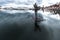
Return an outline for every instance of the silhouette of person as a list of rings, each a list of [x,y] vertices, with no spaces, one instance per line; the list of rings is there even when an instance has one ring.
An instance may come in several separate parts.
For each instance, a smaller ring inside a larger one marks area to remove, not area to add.
[[[35,12],[37,12],[38,7],[36,3],[34,4]]]
[[[42,30],[40,29],[38,24],[37,21],[37,15],[38,7],[36,3],[34,4],[35,14],[35,31],[39,30],[40,31]]]

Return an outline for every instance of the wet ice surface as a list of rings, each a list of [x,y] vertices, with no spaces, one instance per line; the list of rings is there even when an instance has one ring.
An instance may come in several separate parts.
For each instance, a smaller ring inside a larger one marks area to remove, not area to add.
[[[41,32],[37,31],[34,31],[34,21],[33,17],[34,19],[34,14],[28,13],[30,12],[23,13],[9,14],[4,12],[0,12],[0,40],[60,40],[60,31],[59,31],[60,29],[59,25],[60,27],[60,20],[54,19],[50,17],[47,16],[43,16],[41,13],[37,15],[41,15],[39,17],[43,18],[41,17],[45,18],[43,17],[48,18],[43,20],[45,21],[41,21],[39,24],[40,28],[41,28]]]

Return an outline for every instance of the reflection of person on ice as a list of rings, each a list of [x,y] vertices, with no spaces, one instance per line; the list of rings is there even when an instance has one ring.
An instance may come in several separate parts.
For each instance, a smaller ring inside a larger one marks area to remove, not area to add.
[[[34,6],[35,12],[35,31],[39,30],[40,31],[42,30],[40,29],[38,24],[37,21],[38,21],[37,18],[37,11],[39,10],[37,4],[35,2]]]

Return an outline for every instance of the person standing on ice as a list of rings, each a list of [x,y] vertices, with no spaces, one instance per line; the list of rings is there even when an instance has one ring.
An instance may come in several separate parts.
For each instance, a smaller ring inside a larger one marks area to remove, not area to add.
[[[39,8],[35,2],[34,6],[35,16],[35,29],[33,30],[37,31],[37,30],[41,31],[41,27],[40,29],[39,26],[37,22],[38,22],[37,17],[37,13],[39,9]]]

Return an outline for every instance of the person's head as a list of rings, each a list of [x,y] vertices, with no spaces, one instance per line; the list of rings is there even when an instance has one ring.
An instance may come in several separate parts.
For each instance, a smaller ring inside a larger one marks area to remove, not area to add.
[[[35,4],[36,6],[36,3]]]

